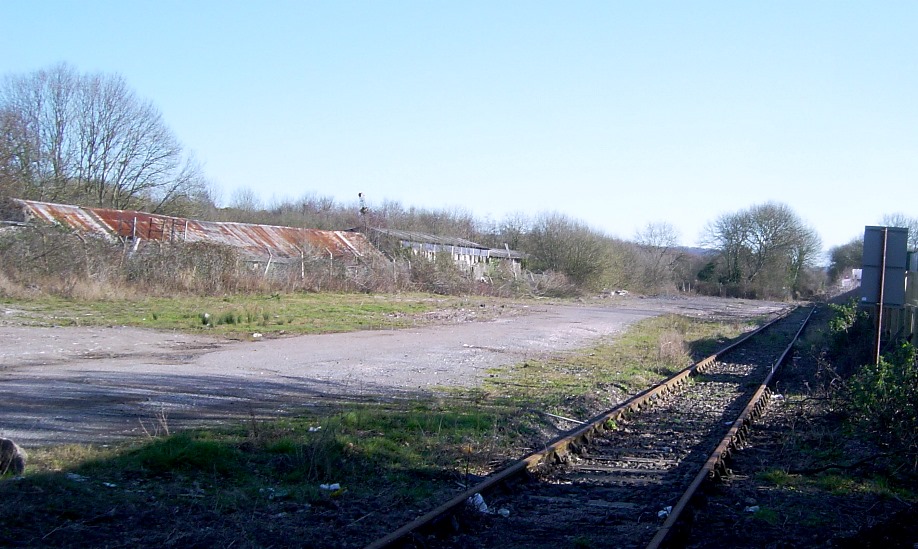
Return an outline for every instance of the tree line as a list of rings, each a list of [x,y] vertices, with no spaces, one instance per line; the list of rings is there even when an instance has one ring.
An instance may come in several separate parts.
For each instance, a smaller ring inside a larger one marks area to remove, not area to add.
[[[525,267],[532,273],[550,273],[572,292],[624,289],[645,293],[692,291],[718,295],[766,298],[800,298],[823,291],[827,282],[825,270],[820,267],[822,245],[819,236],[788,205],[771,202],[724,214],[707,224],[704,233],[704,251],[680,248],[678,232],[666,221],[651,222],[628,239],[610,236],[562,213],[513,214],[500,221],[480,221],[464,209],[430,210],[384,201],[365,210],[360,202],[342,203],[330,197],[308,194],[296,199],[283,198],[265,204],[250,187],[233,192],[227,207],[217,207],[214,190],[190,152],[185,150],[152,103],[139,97],[118,74],[81,74],[69,65],[61,64],[29,74],[6,76],[0,88],[0,199],[12,197],[120,209],[133,209],[217,221],[232,221],[335,230],[372,226],[463,238],[495,248],[509,248],[527,254]],[[828,274],[837,277],[860,262],[857,241],[830,251],[831,265]],[[910,226],[912,239],[918,239],[918,221],[900,213],[887,219],[897,226]]]

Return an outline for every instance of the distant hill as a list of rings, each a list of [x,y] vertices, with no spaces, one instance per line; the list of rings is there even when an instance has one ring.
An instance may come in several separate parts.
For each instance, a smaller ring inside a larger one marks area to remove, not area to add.
[[[677,248],[677,249],[688,255],[703,257],[707,257],[716,255],[718,253],[717,250],[709,249],[708,248],[694,247],[681,246]]]

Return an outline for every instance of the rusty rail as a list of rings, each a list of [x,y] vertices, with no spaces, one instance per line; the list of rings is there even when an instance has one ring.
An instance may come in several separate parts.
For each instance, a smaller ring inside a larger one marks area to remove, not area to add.
[[[705,480],[711,477],[717,476],[717,471],[724,466],[725,461],[736,446],[737,441],[744,439],[753,421],[761,416],[770,398],[770,392],[768,387],[775,373],[792,349],[803,330],[816,309],[813,307],[792,340],[777,360],[764,380],[760,385],[738,418],[710,456],[702,468],[669,514],[666,520],[648,545],[646,549],[659,549],[674,529],[679,520],[682,513],[687,507],[697,491]]]
[[[366,546],[366,549],[380,549],[389,547],[426,527],[437,523],[478,493],[483,493],[504,481],[542,464],[561,460],[566,453],[589,443],[593,436],[606,430],[607,423],[621,419],[632,413],[636,412],[659,396],[667,394],[685,382],[688,377],[702,371],[705,367],[730,351],[789,315],[796,308],[790,308],[776,318],[754,330],[745,334],[739,339],[723,348],[609,410],[594,417],[575,429],[549,443],[545,449],[531,454],[513,463],[444,503],[387,535]],[[772,378],[775,367],[767,378]],[[788,353],[786,349],[780,360]]]

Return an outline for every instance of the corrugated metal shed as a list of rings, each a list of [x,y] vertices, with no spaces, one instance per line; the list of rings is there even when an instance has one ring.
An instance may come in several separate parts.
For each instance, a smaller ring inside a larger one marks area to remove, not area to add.
[[[402,246],[433,251],[439,251],[460,249],[467,254],[481,257],[519,261],[526,255],[515,250],[490,248],[465,239],[453,237],[444,237],[417,232],[368,227],[367,230],[373,235],[372,240],[377,241],[380,237],[398,240]]]
[[[337,259],[355,260],[382,257],[363,234],[343,231],[331,231],[227,222],[200,221],[135,211],[74,206],[16,199],[24,208],[27,217],[65,226],[81,232],[116,238],[165,241],[218,243],[242,249],[247,255],[259,258],[299,258],[303,255],[329,254]]]
[[[387,237],[394,238],[400,241],[427,244],[435,244],[443,246],[454,246],[467,248],[488,249],[487,247],[465,239],[452,237],[444,237],[417,232],[391,229],[371,228],[367,229],[375,234]]]
[[[503,249],[499,249],[491,248],[488,255],[492,258],[514,260],[519,261],[525,258],[527,256],[523,253],[515,250]]]

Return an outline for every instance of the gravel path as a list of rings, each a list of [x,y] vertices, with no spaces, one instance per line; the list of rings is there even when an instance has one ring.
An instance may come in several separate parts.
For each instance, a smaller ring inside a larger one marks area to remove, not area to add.
[[[430,394],[443,386],[476,386],[490,368],[586,346],[599,339],[613,336],[637,320],[668,312],[705,317],[749,318],[772,313],[785,305],[777,303],[706,298],[627,298],[581,305],[532,305],[486,322],[468,322],[409,329],[291,337],[252,342],[228,342],[190,335],[125,328],[69,328],[0,327],[0,436],[12,438],[26,446],[72,442],[103,442],[173,428],[278,415],[294,410],[348,399],[393,398]]]

